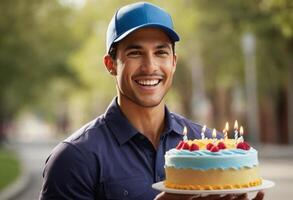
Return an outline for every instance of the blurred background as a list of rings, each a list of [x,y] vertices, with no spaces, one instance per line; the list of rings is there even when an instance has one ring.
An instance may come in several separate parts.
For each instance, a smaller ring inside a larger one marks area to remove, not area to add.
[[[82,125],[103,113],[116,92],[114,80],[106,71],[103,64],[103,57],[105,53],[105,37],[108,24],[112,16],[120,6],[137,1],[124,0],[2,0],[0,4],[0,199],[36,199],[41,186],[41,172],[46,158],[56,144]],[[172,111],[177,112],[197,122],[222,131],[227,120],[230,124],[230,137],[232,137],[233,124],[236,119],[244,128],[244,138],[259,148],[263,175],[277,183],[274,189],[269,190],[266,199],[285,199],[291,195],[289,188],[293,186],[293,173],[290,169],[293,163],[293,4],[292,0],[242,0],[238,1],[228,0],[215,1],[195,0],[183,0],[163,1],[149,1],[164,8],[172,15],[176,31],[181,35],[181,40],[176,46],[176,52],[179,58],[173,86],[167,97],[167,104]]]

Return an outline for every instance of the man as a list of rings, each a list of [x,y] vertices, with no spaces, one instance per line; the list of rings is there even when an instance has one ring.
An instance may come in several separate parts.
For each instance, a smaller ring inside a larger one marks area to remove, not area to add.
[[[164,155],[167,150],[176,146],[183,136],[183,129],[185,125],[188,129],[188,138],[200,138],[201,126],[190,121],[176,114],[169,112],[164,102],[164,97],[171,86],[173,77],[176,67],[177,57],[175,53],[175,42],[179,41],[179,37],[173,28],[172,20],[169,14],[155,5],[144,2],[124,6],[116,12],[109,25],[107,32],[107,54],[104,58],[105,67],[116,80],[117,96],[109,106],[105,113],[86,125],[56,147],[47,160],[43,175],[44,181],[40,199],[77,199],[81,200],[104,199],[132,199],[147,200],[154,199],[159,192],[152,189],[151,185],[156,182],[163,181],[165,177],[164,168]],[[157,198],[166,199],[178,196],[163,193]],[[184,196],[178,197],[182,199],[191,198]]]

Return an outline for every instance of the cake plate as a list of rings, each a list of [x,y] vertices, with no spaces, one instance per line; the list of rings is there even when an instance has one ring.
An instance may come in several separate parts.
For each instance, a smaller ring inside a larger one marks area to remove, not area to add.
[[[236,189],[232,189],[214,190],[190,190],[176,189],[166,188],[164,184],[163,185],[163,181],[155,183],[152,186],[154,189],[168,193],[179,194],[192,194],[197,195],[195,194],[202,195],[213,195],[218,194],[216,195],[231,194],[240,194],[254,192],[270,188],[274,186],[276,184],[275,183],[269,180],[264,180],[263,178],[261,185],[247,188]]]

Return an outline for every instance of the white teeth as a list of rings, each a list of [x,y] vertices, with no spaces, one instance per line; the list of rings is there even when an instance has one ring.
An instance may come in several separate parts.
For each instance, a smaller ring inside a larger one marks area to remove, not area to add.
[[[147,86],[153,86],[159,83],[159,80],[139,80],[137,81],[140,85]]]

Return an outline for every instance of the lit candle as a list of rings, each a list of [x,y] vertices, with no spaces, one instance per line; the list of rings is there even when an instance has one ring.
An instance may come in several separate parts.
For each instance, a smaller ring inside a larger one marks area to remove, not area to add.
[[[242,126],[240,126],[240,132],[239,130],[240,134],[240,139],[239,137],[240,142],[244,142],[244,138],[243,137],[244,131]]]
[[[236,120],[234,124],[234,135],[235,143],[237,143],[238,135],[238,121]]]
[[[217,133],[215,128],[214,128],[212,133],[213,143],[217,142],[216,141]]]
[[[228,139],[227,138],[227,130],[224,128],[222,132],[223,132],[224,138],[224,140]],[[223,139],[223,138],[221,138],[221,142]]]
[[[227,122],[226,121],[225,127],[223,133],[224,131],[224,139],[228,139],[229,123]]]
[[[201,139],[204,139],[205,137],[206,125],[204,125],[201,131]]]
[[[188,127],[184,126],[183,133],[184,137],[183,135],[183,140],[186,142],[188,140],[187,135],[187,128]]]

